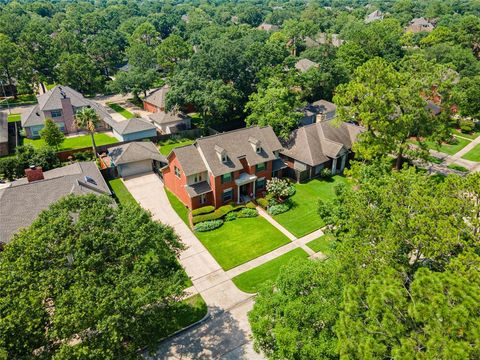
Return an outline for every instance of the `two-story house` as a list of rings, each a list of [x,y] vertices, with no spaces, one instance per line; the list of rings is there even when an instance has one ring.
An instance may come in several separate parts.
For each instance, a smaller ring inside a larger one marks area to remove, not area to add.
[[[36,138],[40,137],[40,131],[44,126],[45,120],[48,118],[52,119],[59,127],[66,134],[78,131],[75,125],[75,113],[85,107],[92,107],[96,110],[102,120],[98,126],[98,130],[104,130],[110,127],[108,123],[112,120],[106,111],[98,104],[91,100],[84,98],[82,94],[67,86],[62,86],[58,85],[45,93],[37,97],[38,104],[32,107],[22,115],[21,123],[28,138]]]
[[[162,169],[162,175],[166,188],[175,194],[188,208],[193,209],[211,204],[216,207],[233,202],[240,203],[264,194],[266,189],[266,181],[274,177],[281,177],[282,169],[287,166],[278,156],[283,147],[270,126],[262,127],[254,126],[205,137],[197,139],[194,144],[174,149],[167,157],[168,165]]]

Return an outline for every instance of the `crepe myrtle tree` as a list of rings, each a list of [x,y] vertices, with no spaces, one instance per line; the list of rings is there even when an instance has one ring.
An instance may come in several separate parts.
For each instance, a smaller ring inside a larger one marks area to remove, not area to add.
[[[285,199],[286,198],[292,195],[292,187],[288,180],[274,177],[270,180],[267,180],[266,188],[268,193],[279,200]]]

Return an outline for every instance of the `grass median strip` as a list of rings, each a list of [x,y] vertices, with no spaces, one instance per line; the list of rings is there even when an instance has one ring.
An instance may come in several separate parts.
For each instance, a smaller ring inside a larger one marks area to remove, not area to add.
[[[125,186],[121,179],[117,178],[119,179],[113,179],[108,181],[109,185],[111,189],[115,194],[116,197],[120,203],[120,204],[124,205],[128,205],[132,204],[139,205]]]
[[[237,276],[232,279],[236,286],[241,290],[248,293],[256,293],[267,281],[275,281],[282,267],[287,264],[293,259],[304,259],[308,258],[308,254],[301,248],[297,248],[272,260]]]
[[[124,118],[129,119],[134,118],[134,114],[124,108],[118,104],[114,103],[107,103],[107,104],[110,108],[124,117]]]

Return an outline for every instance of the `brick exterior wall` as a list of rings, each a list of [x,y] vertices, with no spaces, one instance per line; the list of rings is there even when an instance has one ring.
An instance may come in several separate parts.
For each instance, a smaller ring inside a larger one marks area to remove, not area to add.
[[[161,109],[154,105],[145,101],[143,101],[143,106],[144,110],[148,111],[149,112],[155,113],[156,112],[163,111],[163,109]]]

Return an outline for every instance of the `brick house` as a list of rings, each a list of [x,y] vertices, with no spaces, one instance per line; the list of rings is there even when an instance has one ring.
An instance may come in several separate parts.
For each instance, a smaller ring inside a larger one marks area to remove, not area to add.
[[[166,188],[176,195],[188,208],[193,209],[211,204],[216,207],[233,202],[240,203],[265,194],[266,181],[274,177],[282,177],[282,171],[286,166],[279,156],[282,146],[271,127],[262,127],[254,126],[197,139],[194,144],[176,148],[167,157],[168,165],[161,169],[161,173]]]
[[[146,111],[154,113],[162,111],[165,111],[165,103],[166,95],[169,90],[169,85],[164,85],[164,86],[151,92],[150,94],[143,99],[143,106]]]

